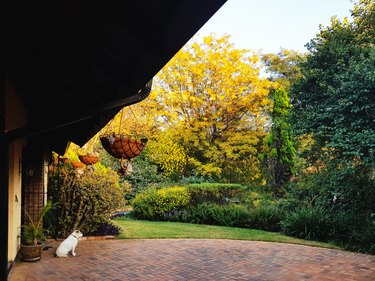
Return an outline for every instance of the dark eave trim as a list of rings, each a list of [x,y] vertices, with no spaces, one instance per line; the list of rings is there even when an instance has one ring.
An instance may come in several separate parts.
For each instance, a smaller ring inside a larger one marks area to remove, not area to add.
[[[123,99],[117,100],[100,107],[81,117],[73,120],[67,120],[66,122],[49,127],[45,128],[32,128],[27,126],[4,133],[6,134],[4,138],[8,144],[9,143],[17,139],[26,137],[30,137],[39,135],[59,129],[88,120],[95,117],[99,116],[111,110],[118,109],[137,103],[147,98],[151,91],[152,85],[152,78],[146,85],[143,89],[139,90],[139,92],[129,97]]]

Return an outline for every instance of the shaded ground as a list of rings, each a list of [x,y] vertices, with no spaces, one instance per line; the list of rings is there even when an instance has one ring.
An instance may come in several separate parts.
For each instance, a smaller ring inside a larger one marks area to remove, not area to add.
[[[150,240],[122,240],[80,241],[76,249],[77,257],[55,258],[54,253],[58,243],[52,243],[53,248],[43,252],[42,260],[34,263],[15,262],[9,281],[21,281],[96,280],[100,281],[107,280],[115,281],[132,280],[158,280],[162,281],[171,280],[216,280],[247,280],[254,281],[285,280],[289,281],[298,280],[333,280],[337,281],[352,280],[375,280],[375,256],[330,249],[288,244],[250,241],[183,239],[154,239]]]

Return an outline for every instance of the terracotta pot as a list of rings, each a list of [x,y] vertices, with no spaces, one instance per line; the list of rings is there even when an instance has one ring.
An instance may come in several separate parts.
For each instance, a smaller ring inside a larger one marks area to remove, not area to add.
[[[27,245],[21,244],[20,247],[21,260],[27,262],[32,262],[39,261],[41,258],[42,253],[43,243],[39,243],[36,245]]]

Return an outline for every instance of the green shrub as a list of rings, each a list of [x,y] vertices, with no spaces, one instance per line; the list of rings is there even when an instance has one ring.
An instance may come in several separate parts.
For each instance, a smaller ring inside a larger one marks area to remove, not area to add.
[[[189,184],[199,184],[207,182],[213,182],[213,181],[210,177],[198,175],[189,175],[191,176],[183,177],[179,180],[179,183],[184,185]]]
[[[190,205],[185,208],[184,212],[181,217],[181,221],[184,222],[199,224],[206,224],[215,225],[215,219],[213,218],[211,210],[214,205],[212,204],[205,203],[201,203],[201,204],[194,205]]]
[[[286,197],[290,198],[294,198],[301,201],[307,201],[312,206],[316,205],[326,209],[333,209],[336,211],[340,211],[354,213],[364,213],[369,211],[375,212],[375,184],[374,179],[369,178],[368,175],[361,171],[350,168],[346,168],[338,169],[330,166],[318,174],[307,175],[302,177],[298,182],[291,183],[286,189]],[[333,202],[334,195],[337,199]]]
[[[125,204],[123,191],[120,187],[118,174],[112,170],[105,167],[99,163],[92,167],[87,167],[79,171],[73,169],[70,164],[63,164],[49,174],[48,183],[48,193],[51,199],[57,206],[51,214],[52,219],[48,220],[53,229],[53,235],[57,237],[66,237],[75,229],[79,229],[85,233],[93,232],[103,222],[108,221],[111,213],[116,210],[123,208]]]
[[[282,220],[281,214],[279,210],[276,206],[270,205],[266,206],[261,206],[257,208],[252,209],[250,213],[248,224],[249,227],[252,228],[270,231],[279,231],[281,227],[280,226],[281,218]]]
[[[295,198],[291,197],[293,198],[283,198],[278,200],[276,205],[277,205],[279,211],[283,214],[290,212],[296,211],[299,208],[305,208],[309,207],[309,203],[303,200],[299,200]]]
[[[330,231],[330,235],[331,239],[336,241],[340,241],[344,243],[352,243],[353,239],[352,232],[357,229],[361,228],[362,222],[362,217],[358,214],[339,211],[332,211],[327,213],[329,216]]]
[[[272,194],[260,191],[248,191],[247,193],[246,191],[242,197],[241,202],[250,206],[250,207],[257,208],[261,206],[265,206],[274,205],[276,204],[276,201]]]
[[[221,206],[217,205],[213,205],[210,210],[212,218],[216,225],[228,226],[239,227],[246,227],[249,223],[250,214],[247,208],[241,205],[225,205]]]
[[[246,207],[239,205],[221,205],[209,203],[201,203],[203,204],[192,205],[187,207],[180,219],[184,222],[203,224],[218,225],[225,226],[246,227],[248,224],[250,214]]]
[[[311,240],[322,240],[324,241],[329,239],[330,229],[329,217],[326,212],[323,208],[315,207],[311,207],[309,208],[299,208],[293,212],[287,213],[281,222],[282,230],[285,234],[300,238]]]
[[[176,186],[172,187],[163,188],[158,190],[153,188],[145,191],[145,192],[137,194],[131,202],[133,209],[135,217],[153,220],[161,220],[166,218],[168,214],[179,211],[189,203],[190,199],[189,193],[187,189],[188,188]]]
[[[349,248],[370,254],[375,254],[375,213],[366,213],[360,220],[361,224],[356,226],[356,228],[352,230],[350,234],[352,239]]]
[[[207,183],[196,184],[192,184],[186,185],[189,191],[191,196],[191,204],[198,204],[206,202],[211,203],[223,204],[228,202],[231,198],[239,196],[243,189],[241,185],[239,184],[214,183],[213,183]]]

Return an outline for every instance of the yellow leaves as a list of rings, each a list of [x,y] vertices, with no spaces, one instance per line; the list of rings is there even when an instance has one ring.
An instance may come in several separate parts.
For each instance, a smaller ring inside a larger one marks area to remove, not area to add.
[[[211,46],[213,42],[214,39],[212,35],[208,36],[207,36],[203,38],[203,41],[205,45]]]
[[[203,39],[203,43],[194,42],[181,49],[175,56],[157,75],[151,93],[147,99],[133,107],[137,114],[138,125],[130,115],[127,116],[127,130],[136,132],[143,131],[149,133],[148,152],[153,161],[160,165],[167,175],[180,175],[192,168],[199,174],[220,177],[229,173],[234,173],[240,177],[248,175],[254,179],[259,177],[259,162],[255,157],[259,143],[265,133],[262,127],[264,123],[265,109],[269,105],[268,92],[271,85],[269,81],[260,77],[259,54],[246,50],[235,49],[229,41],[230,36],[217,37],[213,35]]]

